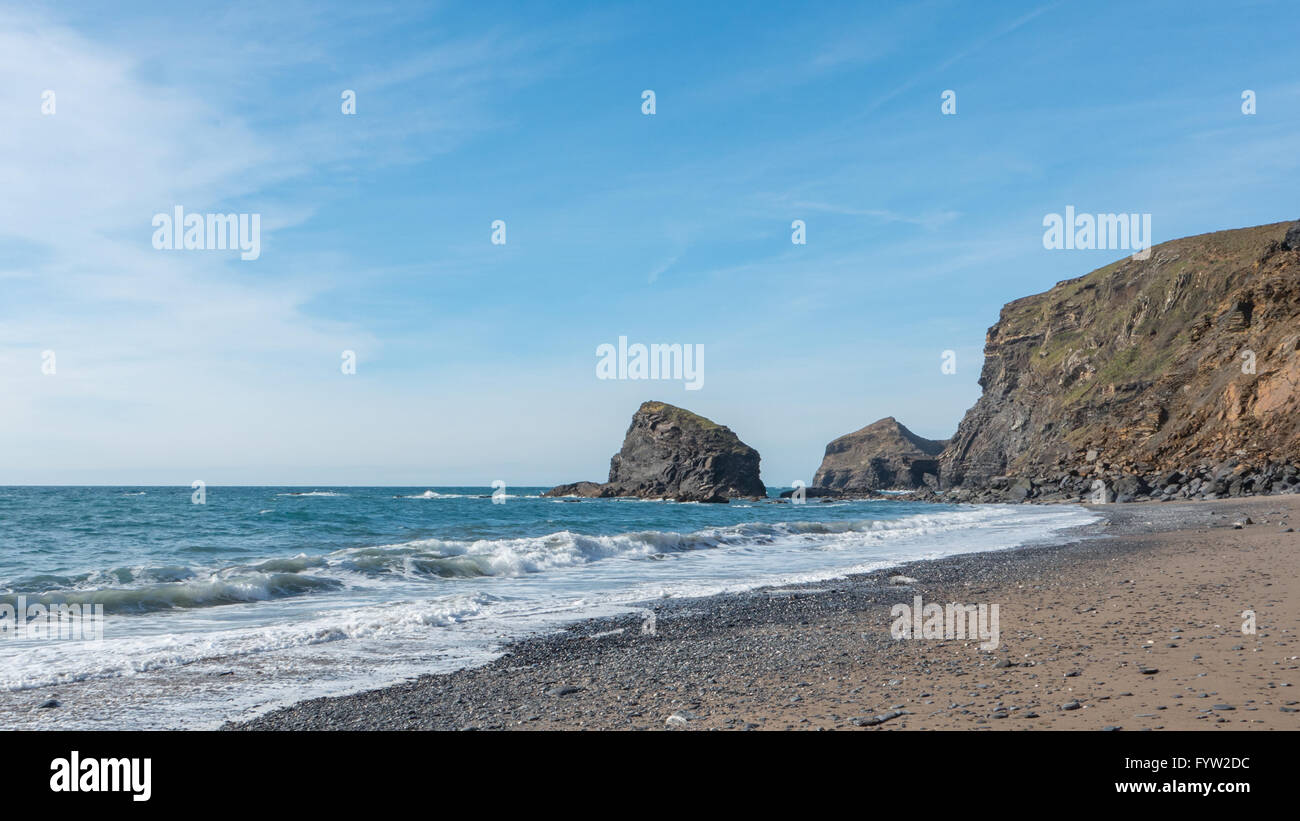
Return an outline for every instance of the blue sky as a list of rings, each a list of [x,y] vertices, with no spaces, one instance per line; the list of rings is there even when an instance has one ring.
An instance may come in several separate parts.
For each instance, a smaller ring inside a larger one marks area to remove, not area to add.
[[[760,452],[768,485],[811,479],[828,440],[891,414],[925,437],[946,438],[975,399],[984,333],[1004,303],[1113,261],[1124,251],[1044,250],[1042,219],[1048,212],[1151,213],[1155,240],[1295,218],[1300,149],[1299,7],[1287,2],[745,4],[257,3],[178,11],[174,4],[0,3],[0,432],[0,483],[490,484],[530,485],[603,478],[634,410],[646,398],[677,403],[728,425]],[[251,262],[221,251],[155,251],[150,219],[180,204],[188,211],[262,214],[262,256]],[[596,347],[618,340],[704,345],[705,383],[596,380]],[[807,222],[807,245],[790,243],[793,219]],[[357,374],[340,373],[341,351],[357,352]],[[957,115],[940,113],[943,90],[957,92]],[[342,90],[356,91],[356,115],[340,113]],[[495,219],[507,221],[506,245],[489,242]],[[1241,113],[1242,90],[1257,93],[1257,114]],[[956,351],[957,373],[940,372],[942,351]],[[642,114],[642,90],[656,91],[656,114]],[[41,114],[42,91],[56,91],[56,113]],[[56,374],[41,373],[42,351],[56,352]]]

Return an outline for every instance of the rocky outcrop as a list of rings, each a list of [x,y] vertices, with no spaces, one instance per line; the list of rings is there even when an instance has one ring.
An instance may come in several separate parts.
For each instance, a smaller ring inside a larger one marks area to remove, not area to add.
[[[674,499],[679,501],[724,502],[733,497],[758,498],[766,496],[766,490],[759,477],[760,454],[740,440],[730,429],[689,411],[661,402],[644,402],[634,415],[620,451],[612,457],[608,481],[602,484],[583,482],[559,486],[547,492],[547,496],[632,497]]]
[[[853,490],[912,489],[928,486],[937,487],[940,470],[938,457],[946,445],[945,440],[930,440],[916,435],[892,417],[887,417],[852,433],[839,437],[827,445],[823,460],[813,480],[813,487]]]
[[[1152,248],[1149,260],[1127,258],[1039,294],[1008,303],[986,337],[981,399],[967,412],[940,460],[941,484],[956,497],[1117,499],[1209,497],[1300,489],[1296,466],[1300,461],[1300,349],[1300,224],[1279,223],[1178,239]]]
[[[566,496],[572,496],[598,498],[618,495],[610,490],[604,484],[590,481],[581,481],[574,483],[564,484],[553,488],[543,494],[545,496],[561,497]]]

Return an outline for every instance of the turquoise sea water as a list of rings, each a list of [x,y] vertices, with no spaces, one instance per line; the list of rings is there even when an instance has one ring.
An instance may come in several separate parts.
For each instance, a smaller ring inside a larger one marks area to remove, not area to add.
[[[934,505],[891,501],[815,502],[799,505],[775,499],[714,505],[633,500],[541,498],[541,488],[510,488],[494,502],[491,488],[208,487],[205,504],[193,504],[189,487],[0,487],[0,605],[73,603],[104,606],[102,641],[0,636],[0,726],[208,726],[298,698],[381,686],[410,676],[485,661],[505,640],[588,616],[626,611],[664,597],[681,597],[830,577],[913,559],[1012,547],[1091,520],[1091,513],[1072,507]],[[60,710],[32,711],[29,704],[53,695],[68,703]]]

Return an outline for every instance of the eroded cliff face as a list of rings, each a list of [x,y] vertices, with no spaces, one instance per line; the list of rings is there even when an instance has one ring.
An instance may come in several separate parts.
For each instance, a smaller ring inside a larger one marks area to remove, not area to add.
[[[1121,477],[1130,476],[1130,495],[1214,495],[1231,491],[1234,480],[1246,492],[1289,488],[1300,482],[1292,465],[1300,464],[1300,418],[1296,389],[1300,382],[1300,223],[1281,223],[1183,238],[1156,246],[1147,260],[1124,259],[1045,292],[1008,303],[987,335],[980,398],[966,414],[939,461],[944,488],[1007,488],[1022,479],[1018,495],[1085,494],[1100,479],[1112,490]]]
[[[822,463],[813,479],[813,487],[848,490],[912,489],[937,485],[939,472],[938,456],[946,443],[941,440],[930,440],[916,435],[891,416],[851,433],[837,438],[827,445]]]
[[[681,501],[725,502],[732,497],[758,498],[767,495],[759,474],[760,455],[744,443],[728,428],[689,411],[661,402],[644,402],[634,415],[620,451],[612,457],[608,481],[602,484],[583,482],[559,486],[546,493],[551,496],[632,496],[646,498],[669,498]]]

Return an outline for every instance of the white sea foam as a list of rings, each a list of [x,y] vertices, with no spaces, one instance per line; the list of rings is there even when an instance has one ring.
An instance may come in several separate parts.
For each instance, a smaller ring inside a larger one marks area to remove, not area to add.
[[[0,721],[9,726],[52,720],[24,707],[20,692],[81,681],[104,707],[82,723],[73,710],[59,711],[60,726],[105,727],[105,709],[117,727],[173,727],[201,712],[209,724],[308,696],[347,692],[401,680],[411,675],[487,661],[502,641],[579,618],[613,614],[655,598],[679,598],[823,580],[920,559],[1018,546],[1096,517],[1077,507],[978,506],[886,519],[814,522],[746,523],[681,532],[654,530],[593,534],[561,530],[543,536],[483,539],[424,539],[277,558],[226,567],[135,567],[43,581],[47,601],[102,602],[109,613],[102,644],[0,642],[0,686],[15,693],[0,700]],[[196,677],[225,675],[239,684],[226,687]]]
[[[541,536],[474,540],[426,539],[338,550],[322,555],[301,554],[248,564],[212,568],[177,566],[139,566],[92,572],[74,577],[41,577],[44,592],[28,597],[43,604],[103,604],[108,613],[146,612],[262,601],[386,584],[395,579],[414,581],[483,577],[519,577],[585,566],[613,559],[638,561],[697,551],[767,549],[776,567],[783,552],[794,551],[801,555],[867,550],[895,545],[902,547],[921,541],[958,544],[977,551],[1006,528],[1051,529],[1057,520],[1076,523],[1079,511],[1065,508],[1058,516],[1021,515],[1018,508],[983,506],[967,509],[891,519],[871,519],[818,522],[751,522],[685,532],[646,530],[615,534],[588,534],[564,530]],[[966,542],[943,542],[940,537],[963,532]],[[15,594],[0,595],[0,603],[10,603]]]
[[[114,631],[106,626],[106,639],[101,643],[46,642],[30,648],[17,662],[0,668],[0,689],[24,690],[92,679],[150,672],[218,657],[231,663],[241,657],[353,639],[383,640],[409,638],[432,627],[446,627],[478,614],[486,603],[496,598],[482,594],[448,596],[440,600],[359,607],[322,613],[313,618],[263,627],[215,632],[170,633],[109,638]]]

